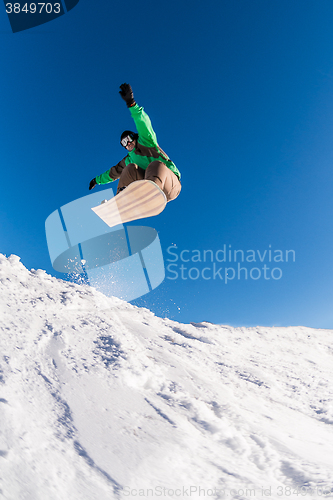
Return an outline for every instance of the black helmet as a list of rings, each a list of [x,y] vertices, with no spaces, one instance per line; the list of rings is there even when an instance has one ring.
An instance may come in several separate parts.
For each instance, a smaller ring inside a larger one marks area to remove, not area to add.
[[[129,136],[133,139],[131,140],[137,140],[138,138],[138,134],[134,132],[129,130],[126,130],[121,134],[120,141],[125,137]]]

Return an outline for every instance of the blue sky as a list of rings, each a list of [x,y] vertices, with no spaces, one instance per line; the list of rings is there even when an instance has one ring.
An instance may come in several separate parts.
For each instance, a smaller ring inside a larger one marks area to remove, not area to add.
[[[28,268],[41,268],[58,277],[65,277],[52,269],[47,249],[44,226],[47,216],[61,206],[88,194],[89,181],[124,157],[118,136],[124,129],[132,128],[131,118],[118,93],[120,83],[131,82],[136,100],[149,114],[161,146],[175,162],[182,174],[182,194],[159,216],[145,222],[158,231],[166,265],[171,264],[168,248],[176,244],[180,265],[198,270],[183,279],[168,271],[161,286],[133,303],[150,308],[156,314],[185,322],[207,321],[235,325],[301,325],[333,329],[332,209],[333,159],[333,5],[331,1],[285,0],[260,0],[169,2],[135,1],[119,2],[82,0],[67,14],[43,26],[12,34],[4,8],[0,11],[1,119],[1,157],[0,252],[6,255],[17,254]],[[248,279],[221,280],[218,274],[213,279],[213,266],[237,268],[237,263],[218,263],[215,253],[227,249],[266,253],[267,261],[247,262]],[[271,270],[275,267],[282,271],[281,279],[265,279],[263,270],[259,279],[248,277],[252,268],[266,265]],[[295,251],[295,262],[268,262],[268,250]],[[181,262],[180,255],[189,257],[196,251],[212,250],[214,262]],[[208,266],[205,277],[200,273]]]

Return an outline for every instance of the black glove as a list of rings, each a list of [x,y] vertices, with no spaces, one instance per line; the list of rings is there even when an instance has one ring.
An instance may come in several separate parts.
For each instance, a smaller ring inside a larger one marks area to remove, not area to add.
[[[96,184],[96,180],[95,178],[90,181],[89,190],[91,190],[95,187],[97,183]]]
[[[128,108],[136,104],[135,100],[134,99],[133,92],[130,84],[125,83],[121,85],[120,88],[121,89],[119,93],[126,103]]]

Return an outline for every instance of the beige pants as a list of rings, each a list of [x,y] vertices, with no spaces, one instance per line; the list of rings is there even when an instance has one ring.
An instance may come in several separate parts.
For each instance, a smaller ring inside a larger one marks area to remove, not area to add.
[[[123,170],[119,179],[117,194],[125,187],[134,181],[139,180],[147,179],[155,182],[158,186],[165,194],[168,201],[174,200],[179,194],[181,190],[181,184],[177,176],[161,161],[152,161],[145,171],[136,164],[132,163],[127,165]]]

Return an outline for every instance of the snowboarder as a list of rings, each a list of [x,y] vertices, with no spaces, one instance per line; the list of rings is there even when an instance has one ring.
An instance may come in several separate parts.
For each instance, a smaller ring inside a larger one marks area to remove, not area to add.
[[[152,127],[150,119],[142,107],[138,106],[134,99],[132,88],[129,84],[125,83],[120,86],[120,94],[126,103],[133,119],[138,133],[127,130],[121,134],[120,143],[129,153],[116,165],[107,170],[106,172],[92,179],[89,186],[89,190],[93,189],[96,185],[105,184],[113,181],[119,179],[117,194],[134,181],[146,179],[155,182],[160,189],[164,192],[168,201],[174,200],[179,194],[181,190],[180,173],[176,166],[162,150],[158,145],[156,135]]]

